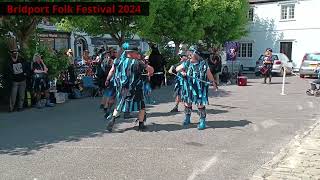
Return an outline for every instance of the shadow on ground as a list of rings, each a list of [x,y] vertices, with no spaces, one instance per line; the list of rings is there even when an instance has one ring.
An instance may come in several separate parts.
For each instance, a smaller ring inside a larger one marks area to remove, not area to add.
[[[193,123],[187,127],[183,126],[179,124],[164,124],[150,123],[152,124],[147,124],[147,128],[143,131],[146,132],[150,132],[169,131],[167,132],[175,131],[192,128],[197,128],[197,123]],[[207,124],[207,128],[206,129],[226,128],[243,127],[248,125],[253,122],[250,121],[244,120],[233,121],[235,120],[219,121],[212,121],[208,120],[206,124]],[[123,133],[127,131],[133,130],[137,130],[138,127],[136,126],[134,127],[132,127],[125,129],[116,130],[114,133]]]
[[[64,104],[59,107],[43,109],[40,110],[36,109],[27,110],[23,112],[8,114],[2,114],[0,120],[0,154],[19,155],[30,155],[44,148],[51,148],[53,144],[61,142],[77,142],[84,138],[88,138],[100,136],[105,132],[105,121],[103,121],[103,113],[98,110],[98,101],[90,100],[89,99],[81,102],[72,102]]]
[[[63,104],[58,105],[54,108],[36,109],[29,109],[22,112],[8,113],[0,113],[0,154],[17,155],[23,156],[33,154],[42,149],[52,148],[54,143],[67,142],[73,142],[82,141],[80,139],[97,137],[101,136],[105,133],[106,121],[103,117],[103,113],[98,110],[99,103],[98,99],[87,98],[85,99],[73,100]],[[153,95],[157,97],[158,103],[163,103],[174,102],[173,91],[173,86],[168,86],[158,90],[154,91]],[[155,127],[159,129],[167,129],[170,131],[181,127],[177,125],[151,125],[150,128]],[[174,115],[174,113],[162,112],[158,112],[147,115],[149,117],[168,117]],[[206,113],[211,114],[227,113],[227,110],[208,109]],[[222,122],[209,122],[208,125],[214,127],[220,127]],[[226,96],[231,95],[229,91],[220,90],[219,96]],[[231,122],[226,122],[225,127],[232,126],[236,124]],[[152,105],[153,108],[157,108],[156,105]],[[135,119],[124,120],[127,121],[131,121]]]

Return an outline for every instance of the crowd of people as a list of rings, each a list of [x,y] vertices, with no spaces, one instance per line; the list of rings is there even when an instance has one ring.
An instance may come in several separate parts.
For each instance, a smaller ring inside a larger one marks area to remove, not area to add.
[[[111,132],[116,121],[119,117],[121,113],[128,114],[132,112],[138,112],[138,117],[136,121],[139,122],[138,130],[142,130],[146,128],[145,123],[147,118],[145,109],[151,91],[161,87],[164,79],[164,68],[165,64],[163,59],[156,47],[152,47],[152,52],[150,56],[145,56],[137,50],[126,43],[122,46],[123,52],[118,52],[118,53],[115,59],[113,59],[111,67],[108,71],[108,75],[105,81],[104,101],[105,113],[104,117],[108,119],[107,130]],[[178,106],[180,101],[184,102],[185,108],[185,118],[182,123],[186,125],[190,124],[191,113],[193,104],[197,105],[200,118],[198,127],[200,130],[206,127],[205,123],[206,115],[205,105],[208,104],[208,88],[210,84],[216,86],[215,79],[209,68],[208,62],[201,57],[199,52],[195,49],[193,49],[180,54],[181,60],[179,64],[170,68],[170,73],[176,76],[175,94],[176,96],[176,107],[172,111],[178,111]]]
[[[33,97],[33,102],[36,107],[40,108],[45,106],[48,107],[52,107],[55,105],[50,102],[49,93],[49,88],[48,69],[44,62],[43,57],[39,54],[35,54],[31,63],[28,63],[22,59],[19,55],[19,50],[13,50],[10,52],[11,56],[11,60],[9,64],[9,69],[11,77],[12,82],[9,106],[9,113],[15,110],[19,111],[23,110],[25,102],[25,95],[27,94],[28,100],[27,104],[31,105],[31,97]],[[28,93],[26,93],[26,90],[29,90]],[[33,94],[29,94],[30,91]]]
[[[152,46],[152,51],[150,56],[146,56],[140,52],[137,48],[131,47],[128,43],[124,43],[121,50],[117,51],[111,48],[107,50],[100,48],[96,56],[90,57],[87,49],[83,55],[83,64],[86,66],[85,75],[97,78],[97,84],[103,91],[100,107],[104,110],[104,117],[108,119],[107,130],[112,131],[114,125],[121,112],[130,118],[130,112],[139,111],[137,121],[139,123],[138,129],[142,131],[145,127],[146,115],[146,103],[152,103],[150,94],[154,90],[161,87],[164,81],[165,67],[166,63],[156,46]],[[208,103],[208,91],[210,84],[217,88],[220,81],[219,77],[221,74],[221,57],[216,53],[212,53],[209,59],[204,59],[196,48],[192,47],[188,50],[180,53],[180,62],[170,67],[169,73],[175,76],[175,85],[174,89],[175,101],[175,107],[169,112],[178,112],[179,103],[184,103],[184,109],[185,117],[182,124],[186,126],[190,124],[192,108],[193,103],[198,107],[199,120],[198,129],[201,130],[206,128],[206,106]],[[10,99],[10,112],[14,111],[16,106],[18,111],[22,110],[24,105],[26,88],[30,88],[37,108],[45,107],[52,107],[55,105],[50,101],[48,72],[49,70],[40,54],[34,54],[33,61],[29,66],[19,58],[19,52],[15,50],[11,52],[10,70],[12,77],[12,89]],[[264,84],[269,77],[269,83],[271,82],[272,60],[272,51],[269,47],[265,52],[264,65],[261,71],[264,76]],[[66,54],[69,58],[69,66],[67,71],[69,82],[75,83],[77,78],[75,72],[76,65],[75,65],[72,52],[70,49]]]

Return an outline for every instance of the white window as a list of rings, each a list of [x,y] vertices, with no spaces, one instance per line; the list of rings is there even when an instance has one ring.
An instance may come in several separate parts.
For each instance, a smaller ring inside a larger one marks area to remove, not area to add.
[[[240,43],[238,54],[238,57],[247,58],[251,58],[252,56],[252,43]]]
[[[249,21],[253,21],[254,15],[254,8],[250,8],[248,13],[248,17],[247,17]]]
[[[293,4],[288,4],[284,5],[281,5],[281,19],[283,20],[294,19],[295,15],[295,5]]]

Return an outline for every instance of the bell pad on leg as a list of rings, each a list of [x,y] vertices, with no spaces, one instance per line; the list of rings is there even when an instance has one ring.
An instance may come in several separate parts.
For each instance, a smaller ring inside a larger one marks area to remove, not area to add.
[[[204,107],[202,108],[198,108],[198,113],[200,117],[200,119],[205,119],[206,117],[206,108]]]

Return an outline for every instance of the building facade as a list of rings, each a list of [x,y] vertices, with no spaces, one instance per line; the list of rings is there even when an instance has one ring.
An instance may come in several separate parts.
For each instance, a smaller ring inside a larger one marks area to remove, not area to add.
[[[320,16],[320,0],[249,0],[250,4],[250,10],[248,14],[249,21],[249,31],[248,35],[240,40],[240,48],[238,57],[244,67],[254,67],[256,61],[264,52],[266,48],[272,48],[274,52],[286,54],[292,61],[295,68],[299,68],[302,60],[305,53],[314,52],[320,52],[320,46],[319,44],[320,40],[320,21],[317,20]]]
[[[75,61],[81,61],[84,50],[89,50],[89,55],[94,55],[95,49],[99,49],[103,46],[106,49],[110,48],[119,49],[119,47],[116,41],[112,39],[111,35],[106,35],[97,37],[93,37],[86,34],[87,33],[71,32],[71,33],[59,31],[57,29],[54,25],[47,21],[43,21],[37,26],[42,30],[38,35],[40,40],[40,44],[45,45],[49,47],[54,50],[67,49],[72,49],[74,55]],[[128,41],[130,45],[138,47],[143,51],[147,51],[149,49],[148,44],[144,41],[138,36],[134,36],[132,40]]]

